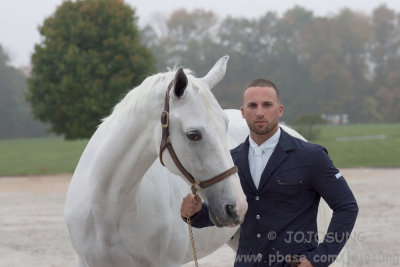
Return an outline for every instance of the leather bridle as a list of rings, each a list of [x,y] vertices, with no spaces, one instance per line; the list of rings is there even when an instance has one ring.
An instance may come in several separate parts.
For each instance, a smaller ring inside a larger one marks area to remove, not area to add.
[[[192,184],[191,189],[193,194],[196,194],[198,190],[208,187],[230,176],[238,171],[237,167],[235,166],[208,180],[200,182],[189,173],[183,166],[179,160],[172,146],[171,139],[169,131],[169,98],[171,88],[174,86],[174,79],[169,85],[165,96],[165,100],[164,111],[162,111],[161,118],[162,136],[159,155],[160,161],[163,166],[165,166],[163,162],[162,155],[165,149],[167,148],[169,152],[172,159],[177,167],[188,181]],[[199,188],[195,187],[198,186]]]

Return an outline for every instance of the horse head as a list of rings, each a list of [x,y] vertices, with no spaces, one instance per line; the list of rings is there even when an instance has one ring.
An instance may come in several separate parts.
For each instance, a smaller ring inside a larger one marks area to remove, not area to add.
[[[175,76],[168,87],[165,99],[165,105],[161,122],[164,132],[160,135],[161,130],[157,131],[156,138],[161,141],[160,158],[162,163],[172,172],[183,177],[192,176],[188,179],[192,185],[197,182],[200,186],[208,182],[211,178],[225,176],[217,182],[213,181],[212,185],[202,188],[199,193],[209,207],[210,218],[216,226],[233,226],[242,222],[247,209],[247,204],[245,196],[241,187],[238,175],[234,170],[227,139],[228,119],[210,90],[225,76],[228,55],[218,61],[204,78],[197,78],[187,73],[181,68],[176,71]],[[172,152],[168,149],[164,149],[168,143],[173,147]]]

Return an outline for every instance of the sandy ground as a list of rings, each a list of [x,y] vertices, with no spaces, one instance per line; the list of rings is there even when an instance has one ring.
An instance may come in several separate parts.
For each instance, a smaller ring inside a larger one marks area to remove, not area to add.
[[[27,266],[36,267],[59,266],[76,266],[76,257],[70,243],[63,219],[63,211],[65,194],[71,175],[67,175],[20,177],[0,177],[0,266]],[[342,171],[357,198],[360,207],[360,211],[354,232],[347,246],[349,252],[346,258],[349,266],[400,266],[400,169],[343,169]],[[224,246],[217,251],[207,257],[200,260],[200,266],[217,267],[233,266],[234,254],[230,247]],[[185,267],[193,266],[193,264],[186,264]]]

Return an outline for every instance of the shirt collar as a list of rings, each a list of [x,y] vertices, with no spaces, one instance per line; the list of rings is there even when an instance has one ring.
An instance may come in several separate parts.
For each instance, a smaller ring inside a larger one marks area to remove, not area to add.
[[[279,126],[278,129],[276,133],[259,146],[257,145],[253,139],[249,135],[249,142],[251,149],[253,155],[254,153],[255,146],[256,147],[260,147],[263,152],[267,154],[272,149],[278,144],[280,138],[281,132],[281,130]]]

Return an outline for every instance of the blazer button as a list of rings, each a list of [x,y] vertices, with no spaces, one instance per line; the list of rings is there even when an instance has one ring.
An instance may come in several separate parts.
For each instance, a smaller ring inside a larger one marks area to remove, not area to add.
[[[256,219],[260,219],[260,215],[257,214],[256,217]]]
[[[259,234],[257,234],[257,238],[260,238],[262,236]]]
[[[259,200],[259,196],[256,196],[255,199],[256,200],[258,201]]]

